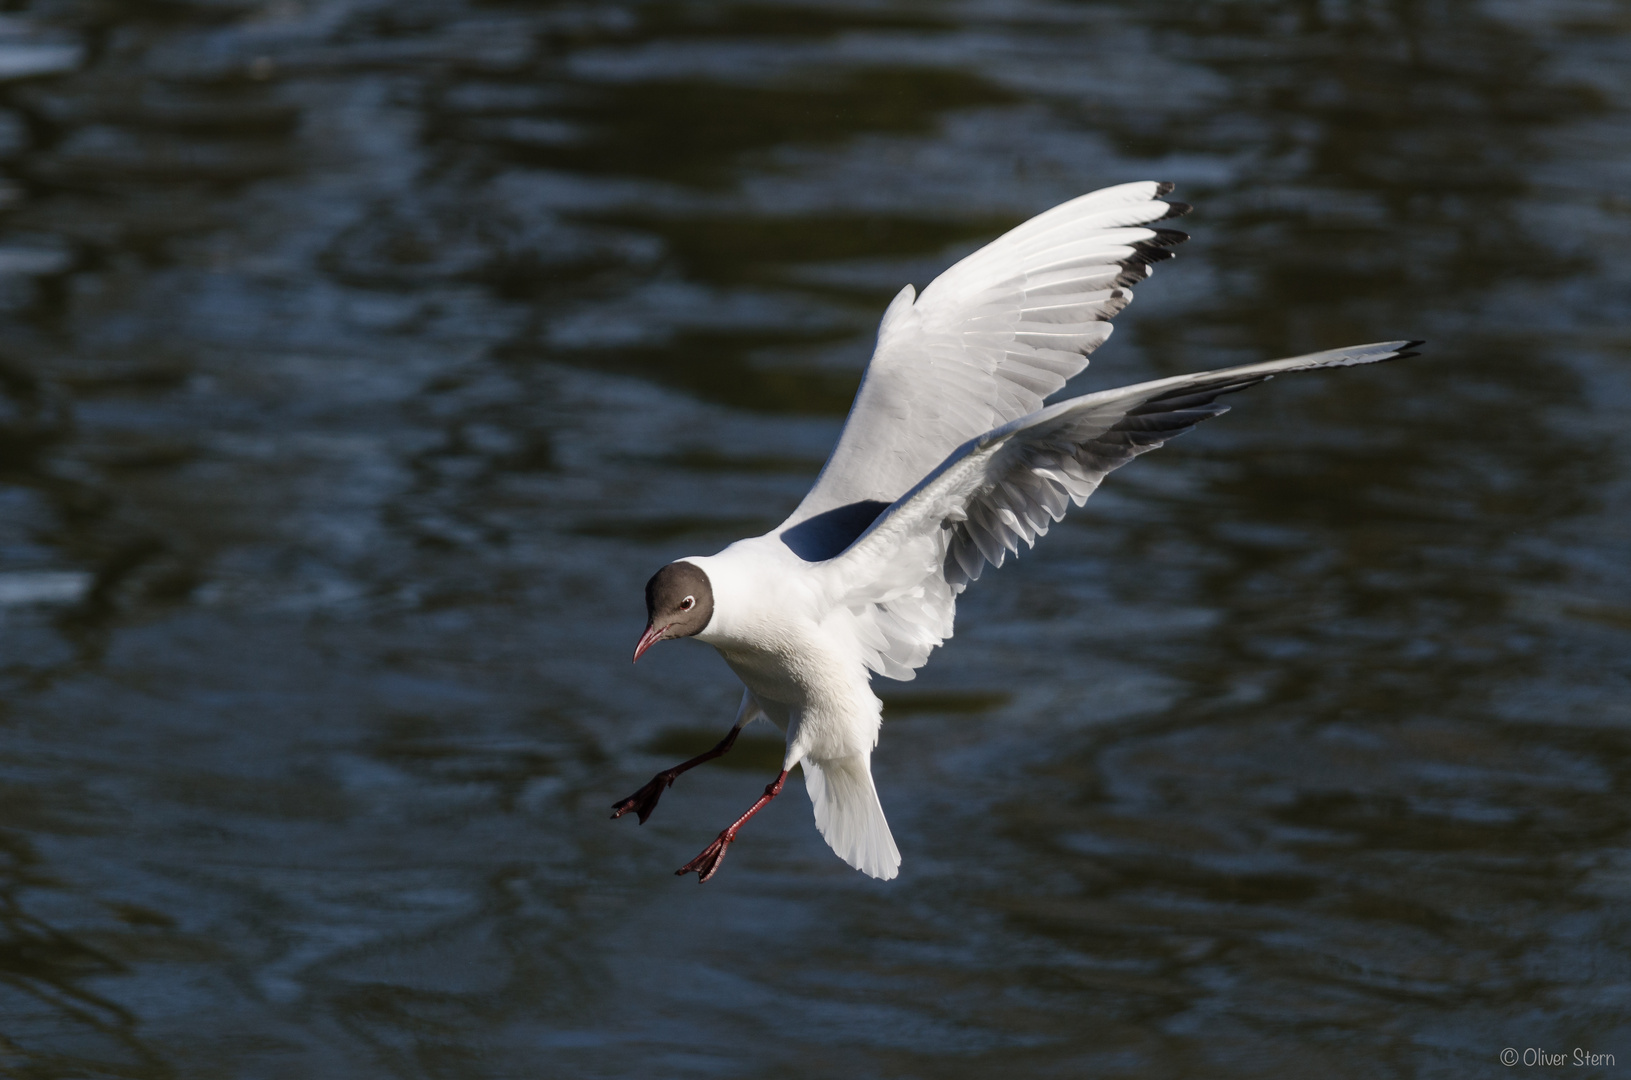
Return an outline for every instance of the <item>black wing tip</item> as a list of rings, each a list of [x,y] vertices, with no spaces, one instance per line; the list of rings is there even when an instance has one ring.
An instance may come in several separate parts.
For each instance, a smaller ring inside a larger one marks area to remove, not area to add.
[[[1391,356],[1386,359],[1393,360],[1413,358],[1421,355],[1415,347],[1425,345],[1425,339],[1408,340]]]
[[[1176,186],[1175,182],[1157,182],[1155,195],[1160,196],[1168,194],[1174,190]]]
[[[1171,248],[1188,240],[1190,235],[1178,230],[1154,228],[1150,239],[1135,242],[1130,245],[1134,250],[1134,255],[1119,262],[1123,272],[1113,281],[1116,286],[1128,287],[1148,278],[1152,264],[1176,257]]]
[[[1168,249],[1153,246],[1144,241],[1131,245],[1136,253],[1118,264],[1123,268],[1113,283],[1118,286],[1125,287],[1134,285],[1150,276],[1152,264],[1176,257],[1175,253]]]
[[[1193,211],[1193,205],[1179,201],[1170,201],[1168,204],[1169,208],[1163,217],[1156,220],[1169,220],[1185,216]]]

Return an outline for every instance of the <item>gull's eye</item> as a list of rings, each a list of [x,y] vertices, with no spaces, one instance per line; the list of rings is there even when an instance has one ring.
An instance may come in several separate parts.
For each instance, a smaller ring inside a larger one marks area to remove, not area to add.
[[[679,605],[681,610],[688,611],[694,607],[696,602],[694,596],[685,596]]]

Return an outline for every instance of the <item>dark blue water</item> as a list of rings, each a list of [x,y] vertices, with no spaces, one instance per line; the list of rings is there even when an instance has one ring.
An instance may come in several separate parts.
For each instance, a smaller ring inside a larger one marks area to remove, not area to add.
[[[0,1067],[18,1077],[1611,1077],[1631,1066],[1631,28],[1621,3],[511,3],[474,0],[18,0],[0,24]],[[1124,470],[1023,560],[983,579],[962,602],[957,634],[914,684],[891,684],[875,774],[905,862],[897,882],[865,880],[826,850],[798,786],[752,823],[706,887],[671,874],[756,796],[780,760],[769,733],[680,781],[647,826],[605,820],[610,804],[725,731],[740,691],[711,649],[681,642],[628,666],[652,570],[776,524],[803,494],[836,434],[887,299],[1032,214],[1094,187],[1139,178],[1177,181],[1194,239],[1145,286],[1075,390],[1364,341],[1426,337],[1421,359],[1254,389],[1223,419]],[[1502,1068],[1504,1048],[1615,1054],[1617,1065]]]

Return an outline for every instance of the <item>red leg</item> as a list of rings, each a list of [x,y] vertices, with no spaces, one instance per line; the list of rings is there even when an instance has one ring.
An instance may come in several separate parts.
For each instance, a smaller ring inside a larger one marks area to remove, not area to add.
[[[772,784],[767,786],[763,794],[746,813],[725,830],[697,857],[675,872],[679,877],[693,871],[699,874],[699,884],[707,881],[716,873],[730,844],[734,841],[737,831],[751,818],[779,794],[788,775],[787,770],[783,770]]]
[[[719,757],[731,749],[740,730],[739,725],[731,730],[717,745],[708,751],[665,771],[658,773],[652,780],[633,795],[613,805],[613,820],[632,810],[637,812],[639,824],[643,824],[653,811],[664,789],[672,785],[679,775],[701,764]]]

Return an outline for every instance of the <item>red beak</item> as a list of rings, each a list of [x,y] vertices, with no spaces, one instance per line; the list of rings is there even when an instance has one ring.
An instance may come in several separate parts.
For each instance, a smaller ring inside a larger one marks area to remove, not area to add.
[[[633,656],[633,662],[637,662],[644,652],[659,640],[668,627],[664,626],[660,628],[649,624],[638,643]]]

